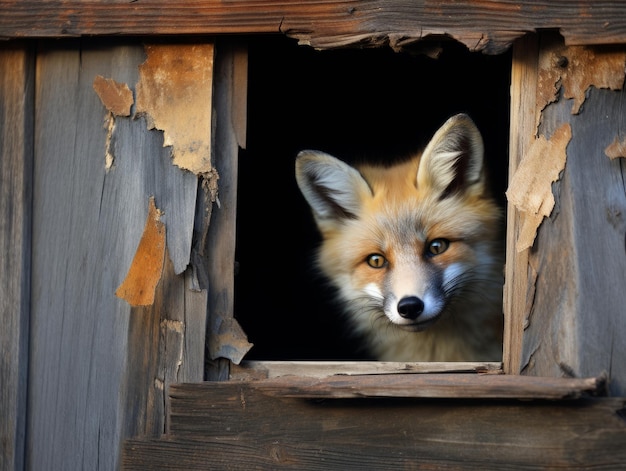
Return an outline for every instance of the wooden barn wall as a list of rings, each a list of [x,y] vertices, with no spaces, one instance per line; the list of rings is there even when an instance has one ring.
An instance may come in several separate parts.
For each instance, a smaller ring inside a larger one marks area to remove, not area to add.
[[[139,434],[159,436],[163,431],[168,383],[202,380],[206,302],[206,290],[190,290],[193,281],[188,268],[198,193],[198,177],[173,165],[169,147],[163,147],[163,133],[148,130],[144,117],[116,117],[113,129],[109,128],[111,116],[92,87],[97,75],[136,87],[139,65],[146,59],[142,44],[79,41],[49,42],[40,44],[36,62],[36,90],[32,221],[33,225],[27,439],[27,464],[30,469],[117,469],[122,438]],[[131,264],[146,224],[150,198],[154,198],[167,234],[165,263],[152,306],[133,307],[115,295]],[[110,169],[105,157],[107,151],[114,157]]]
[[[146,53],[142,43],[105,40],[42,41],[37,51],[14,43],[0,47],[0,247],[4,253],[0,267],[0,306],[5,327],[0,334],[0,440],[0,469],[118,469],[122,440],[136,435],[158,437],[167,431],[168,383],[204,380],[203,362],[207,303],[211,312],[211,329],[226,338],[236,331],[228,316],[232,289],[232,228],[207,233],[212,247],[219,245],[224,257],[212,259],[193,238],[203,236],[213,205],[196,175],[174,166],[161,133],[147,129],[145,118],[134,116],[112,119],[93,87],[95,76],[109,77],[134,89]],[[622,154],[609,158],[606,149],[617,139],[624,141],[624,91],[590,86],[581,111],[572,115],[572,100],[562,96],[541,110],[535,109],[538,65],[542,52],[517,49],[516,58],[524,61],[513,75],[526,88],[512,101],[522,135],[512,137],[518,165],[536,132],[549,138],[564,122],[572,127],[565,168],[554,188],[556,208],[540,227],[533,248],[509,259],[507,283],[512,318],[507,325],[510,357],[507,372],[551,376],[593,376],[609,372],[611,394],[625,396],[626,358],[624,305],[626,208]],[[152,197],[166,227],[167,247],[163,271],[152,306],[132,307],[114,294],[127,272],[145,228]],[[232,221],[236,203],[235,150],[245,139],[240,119],[226,112],[216,118],[230,121],[219,139],[223,168],[233,171],[225,184],[223,220]],[[195,260],[228,275],[207,280],[219,289],[207,295],[205,283],[188,265]],[[217,360],[208,375],[214,379],[226,378],[228,361]],[[233,82],[227,82],[220,108],[229,110]],[[241,355],[247,347],[242,339],[228,355]],[[208,347],[233,347],[216,336]],[[541,114],[541,125],[535,129],[537,114]],[[109,168],[107,152],[114,158]],[[227,69],[220,69],[230,81]]]

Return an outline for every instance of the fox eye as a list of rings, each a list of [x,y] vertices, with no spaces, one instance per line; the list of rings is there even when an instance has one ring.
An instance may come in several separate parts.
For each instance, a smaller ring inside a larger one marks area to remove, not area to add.
[[[442,238],[438,238],[431,241],[428,246],[428,254],[432,256],[438,255],[446,251],[450,245],[450,241],[446,239]]]
[[[366,260],[368,265],[373,268],[382,268],[386,266],[387,265],[387,261],[383,255],[377,254],[372,254],[368,256]]]

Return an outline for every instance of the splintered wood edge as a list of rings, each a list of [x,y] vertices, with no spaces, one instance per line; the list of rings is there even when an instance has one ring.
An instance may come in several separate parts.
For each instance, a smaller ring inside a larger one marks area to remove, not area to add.
[[[388,362],[294,361],[247,361],[238,366],[233,365],[231,371],[232,382],[246,385],[268,395],[282,397],[317,398],[374,398],[378,397],[413,398],[540,399],[575,399],[583,397],[605,395],[607,379],[605,374],[589,378],[560,378],[508,375],[502,374],[501,363],[494,362],[422,363]]]
[[[555,378],[509,375],[491,375],[460,373],[434,373],[419,375],[372,375],[334,376],[323,378],[299,377],[295,376],[253,381],[246,383],[251,387],[269,396],[316,399],[379,398],[497,399],[547,399],[551,400],[574,399],[605,394],[606,377],[602,376],[595,378]]]
[[[276,378],[286,376],[296,376],[321,378],[338,375],[346,376],[357,375],[364,375],[430,373],[487,373],[498,374],[502,373],[502,364],[498,362],[389,362],[367,361],[244,361],[239,365],[231,365],[230,379],[236,380]]]

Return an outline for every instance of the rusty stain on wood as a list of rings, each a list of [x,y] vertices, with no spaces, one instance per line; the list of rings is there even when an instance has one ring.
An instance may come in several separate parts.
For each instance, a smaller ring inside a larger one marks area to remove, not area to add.
[[[132,306],[149,306],[154,303],[156,287],[161,278],[164,266],[166,233],[165,226],[160,220],[161,211],[157,209],[152,196],[149,201],[149,210],[143,234],[128,272],[125,279],[115,292],[116,296],[125,300]]]
[[[523,215],[523,223],[518,239],[517,249],[519,253],[528,248],[532,247],[537,230],[544,217],[549,216],[554,206],[555,202],[551,186],[553,182],[557,181],[566,161],[566,148],[572,136],[570,124],[565,124],[556,130],[549,141],[542,135],[532,143],[527,153],[522,160],[509,185],[506,195],[508,199]]]
[[[626,138],[620,140],[617,135],[612,143],[606,147],[604,151],[607,156],[612,159],[619,158],[626,158]]]
[[[156,128],[164,132],[164,146],[171,146],[174,164],[198,175],[210,175],[215,173],[211,164],[212,85],[214,46],[210,43],[204,44],[154,44],[145,46],[147,59],[139,68],[140,77],[136,87],[137,101],[137,114],[145,115],[149,129]]]

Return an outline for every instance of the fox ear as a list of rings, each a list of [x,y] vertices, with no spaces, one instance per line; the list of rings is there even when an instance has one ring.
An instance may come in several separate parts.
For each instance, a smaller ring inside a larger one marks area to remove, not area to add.
[[[417,180],[418,187],[427,186],[440,193],[440,197],[444,198],[453,193],[462,192],[476,185],[483,186],[483,159],[484,149],[481,134],[472,120],[466,114],[457,114],[447,120],[435,134],[423,152],[418,171]]]
[[[355,218],[359,211],[362,198],[371,194],[370,188],[359,172],[354,168],[339,160],[323,152],[308,150],[300,152],[296,159],[296,178],[299,188],[312,209],[317,221],[347,218]]]

